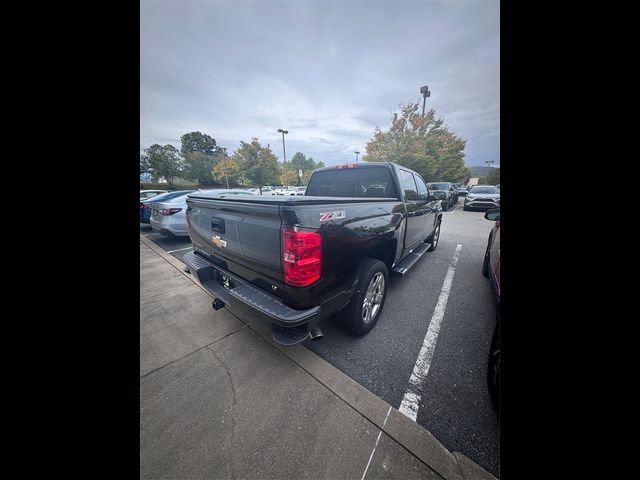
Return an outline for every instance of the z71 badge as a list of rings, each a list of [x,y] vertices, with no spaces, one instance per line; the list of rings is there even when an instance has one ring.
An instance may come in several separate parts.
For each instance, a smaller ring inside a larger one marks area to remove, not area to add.
[[[343,211],[323,212],[320,215],[320,220],[321,222],[326,221],[340,219],[346,218],[346,211],[342,210]]]

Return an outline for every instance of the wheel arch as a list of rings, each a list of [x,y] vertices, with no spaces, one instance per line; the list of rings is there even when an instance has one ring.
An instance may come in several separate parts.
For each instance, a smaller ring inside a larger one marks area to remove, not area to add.
[[[395,259],[397,247],[397,238],[392,238],[381,243],[375,246],[368,251],[361,260],[360,265],[370,258],[376,259],[382,261],[386,266],[388,271],[391,271]]]

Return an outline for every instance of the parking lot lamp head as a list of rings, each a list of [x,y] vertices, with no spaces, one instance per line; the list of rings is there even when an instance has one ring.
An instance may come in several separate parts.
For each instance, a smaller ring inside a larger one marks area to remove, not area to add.
[[[425,111],[426,97],[430,97],[430,93],[429,89],[427,85],[420,87],[420,93],[421,93],[423,97],[423,102],[422,115],[424,118]]]

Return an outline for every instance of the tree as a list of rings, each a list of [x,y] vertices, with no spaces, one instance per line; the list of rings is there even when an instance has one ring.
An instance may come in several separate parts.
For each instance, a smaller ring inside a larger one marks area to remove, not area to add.
[[[218,161],[211,155],[206,155],[199,151],[191,151],[186,154],[184,158],[184,170],[183,175],[185,179],[195,181],[204,185],[211,185],[215,183],[212,175],[212,171]]]
[[[298,171],[302,170],[303,174],[300,180],[301,184],[306,184],[312,171],[318,168],[322,168],[325,166],[323,162],[315,162],[312,157],[307,157],[301,152],[296,152],[289,163],[288,161],[286,166],[290,173],[286,176],[289,181],[288,184],[292,182],[298,183]],[[284,172],[281,176],[281,180],[284,181]],[[293,174],[293,177],[289,176]]]
[[[479,183],[487,185],[496,185],[500,183],[500,167],[496,168],[492,168],[487,175],[483,176],[479,178]]]
[[[312,170],[308,170],[303,172],[303,176],[301,178],[301,184],[304,185],[308,185],[309,180],[312,174]]]
[[[311,157],[307,158],[302,152],[296,152],[292,158],[290,162],[291,167],[293,171],[304,170],[309,170],[307,169],[313,170],[315,167],[315,163]]]
[[[279,177],[280,184],[285,185],[291,186],[297,184],[298,180],[298,171],[290,167],[288,165],[286,169],[283,168]]]
[[[211,156],[217,151],[216,141],[209,135],[197,131],[185,134],[181,136],[181,154],[185,159],[190,152],[200,152],[207,156]]]
[[[400,112],[393,113],[391,126],[388,131],[382,131],[378,126],[374,131],[374,137],[367,143],[366,154],[362,160],[369,162],[379,162],[390,161],[407,167],[419,173],[427,181],[444,181],[457,182],[465,177],[464,150],[466,141],[450,132],[444,124],[443,119],[435,119],[435,110],[429,110],[423,117],[419,112],[419,103],[410,103],[400,108]]]
[[[473,175],[471,169],[470,169],[467,167],[465,167],[465,171],[462,183],[467,184],[472,176]]]
[[[149,159],[147,155],[143,153],[144,154],[140,154],[140,175],[142,175],[146,173],[150,173],[150,168]]]
[[[225,155],[223,155],[212,169],[212,174],[218,183],[225,184],[228,189],[230,184],[237,184],[240,178],[242,173],[238,164],[235,160]]]
[[[162,146],[158,144],[154,144],[147,148],[144,152],[148,159],[149,166],[149,170],[155,180],[163,177],[169,185],[173,185],[173,179],[181,173],[182,169],[182,162],[177,149],[171,145]]]
[[[241,141],[239,147],[234,154],[232,158],[238,165],[243,177],[251,184],[257,186],[261,190],[262,186],[276,182],[280,169],[277,158],[269,147],[264,147],[259,143],[257,138],[253,138],[250,143]]]

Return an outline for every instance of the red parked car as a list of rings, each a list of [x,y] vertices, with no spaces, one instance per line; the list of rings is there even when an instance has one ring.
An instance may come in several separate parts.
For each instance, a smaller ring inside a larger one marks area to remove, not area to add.
[[[496,298],[497,322],[492,340],[488,365],[488,380],[489,392],[496,408],[499,408],[500,363],[500,209],[490,209],[485,214],[485,219],[496,221],[489,235],[488,243],[484,259],[482,270],[483,275],[489,278]]]

